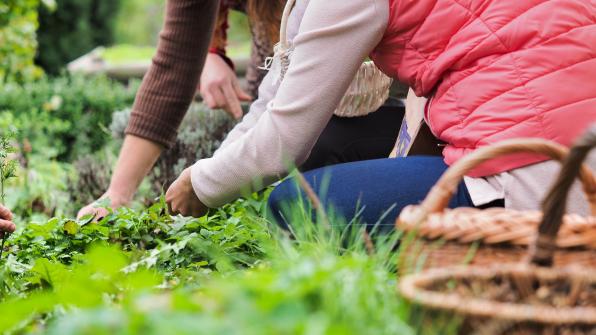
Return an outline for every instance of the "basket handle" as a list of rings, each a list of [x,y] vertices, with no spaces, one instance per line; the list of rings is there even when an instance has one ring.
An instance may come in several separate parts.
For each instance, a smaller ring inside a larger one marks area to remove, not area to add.
[[[577,176],[581,173],[582,164],[586,159],[589,153],[596,145],[596,125],[593,125],[575,144],[572,148],[553,187],[543,202],[543,209],[544,215],[541,223],[538,229],[538,235],[530,250],[530,259],[531,263],[541,266],[551,266],[553,262],[554,253],[556,249],[556,238],[562,224],[564,215],[566,211],[567,198],[571,188]],[[590,178],[583,182],[584,189],[590,203],[592,215],[596,217],[596,179]]]
[[[568,149],[562,145],[554,142],[541,139],[513,139],[503,141],[494,145],[483,147],[464,157],[450,167],[433,187],[427,196],[418,208],[420,209],[417,219],[421,221],[425,219],[428,214],[442,212],[447,206],[449,201],[457,189],[458,185],[466,174],[479,165],[494,158],[510,154],[521,153],[534,153],[544,155],[552,159],[562,162],[568,154]],[[586,167],[581,167],[580,177],[584,185],[584,189],[588,195],[592,210],[594,216],[596,213],[596,199],[594,183],[594,178],[590,170]]]
[[[287,27],[290,14],[294,6],[295,2],[295,0],[288,0],[286,3],[282,16],[280,27],[280,46],[282,50],[283,51],[287,51],[290,47],[287,38]]]

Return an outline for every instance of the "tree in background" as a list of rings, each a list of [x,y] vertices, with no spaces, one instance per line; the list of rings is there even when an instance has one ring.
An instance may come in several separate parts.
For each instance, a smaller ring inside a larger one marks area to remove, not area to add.
[[[138,46],[156,46],[159,32],[162,28],[165,10],[165,5],[166,1],[162,0],[121,0],[120,11],[117,18],[116,27],[116,43]]]
[[[37,47],[36,32],[38,25],[38,9],[41,3],[46,10],[51,10],[54,6],[54,2],[50,0],[3,0],[0,3],[0,84],[8,82],[24,82],[35,79],[42,75],[42,71],[34,65],[34,59]]]
[[[114,40],[115,25],[120,5],[120,0],[56,0],[56,9],[40,8],[39,15],[39,24],[38,37],[39,49],[35,62],[50,74],[57,74],[69,62],[83,55],[98,46],[103,46],[112,44]]]

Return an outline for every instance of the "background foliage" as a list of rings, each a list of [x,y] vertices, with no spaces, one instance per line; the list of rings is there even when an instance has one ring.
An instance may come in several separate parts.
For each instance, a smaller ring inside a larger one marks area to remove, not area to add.
[[[156,46],[159,32],[163,23],[166,1],[160,0],[122,0],[120,10],[116,18],[115,29],[115,42],[119,44],[124,44],[140,46]]]
[[[51,78],[45,77],[37,81],[23,84],[10,83],[5,85],[0,96],[0,126],[16,128],[21,143],[28,139],[33,152],[46,155],[46,157],[67,161],[80,155],[97,151],[104,145],[109,138],[108,128],[111,122],[113,111],[131,106],[138,87],[138,82],[134,82],[129,85],[124,85],[103,77],[86,77],[79,75]]]
[[[41,74],[41,70],[36,67],[33,62],[36,52],[37,45],[36,36],[36,30],[38,26],[38,10],[41,0],[3,0],[0,4],[0,84],[11,81],[16,81],[21,82],[38,78]],[[47,0],[42,2],[50,11],[53,7],[53,2]]]
[[[39,51],[35,61],[47,72],[51,74],[58,74],[67,63],[83,55],[98,46],[109,45],[114,43],[116,19],[120,4],[120,0],[56,0],[56,7],[51,9],[41,8],[39,14],[39,28],[38,33]]]

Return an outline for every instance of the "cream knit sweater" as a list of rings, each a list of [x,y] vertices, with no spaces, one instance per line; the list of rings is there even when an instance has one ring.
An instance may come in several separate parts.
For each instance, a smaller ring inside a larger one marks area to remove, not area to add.
[[[328,122],[361,64],[383,36],[388,20],[389,11],[388,0],[310,0],[298,0],[290,18],[288,29],[289,38],[293,40],[294,50],[291,64],[281,85],[273,68],[263,81],[259,91],[259,97],[243,120],[230,134],[219,150],[210,158],[198,161],[191,169],[191,177],[194,190],[201,201],[209,207],[218,207],[243,195],[262,188],[286,175],[291,168],[299,165],[306,160],[317,139]]]

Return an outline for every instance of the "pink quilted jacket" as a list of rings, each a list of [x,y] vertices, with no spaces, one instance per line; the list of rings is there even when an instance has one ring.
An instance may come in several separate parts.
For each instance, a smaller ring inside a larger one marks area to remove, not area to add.
[[[450,164],[477,148],[506,139],[522,137],[537,137],[553,140],[568,146],[591,123],[596,121],[596,0],[390,0],[390,21],[385,36],[371,56],[377,65],[386,73],[413,87],[418,96],[432,97],[427,110],[427,119],[433,132],[448,144],[444,151],[445,162]],[[529,155],[517,155],[490,162],[473,171],[472,176],[488,176],[541,161],[545,158]]]

